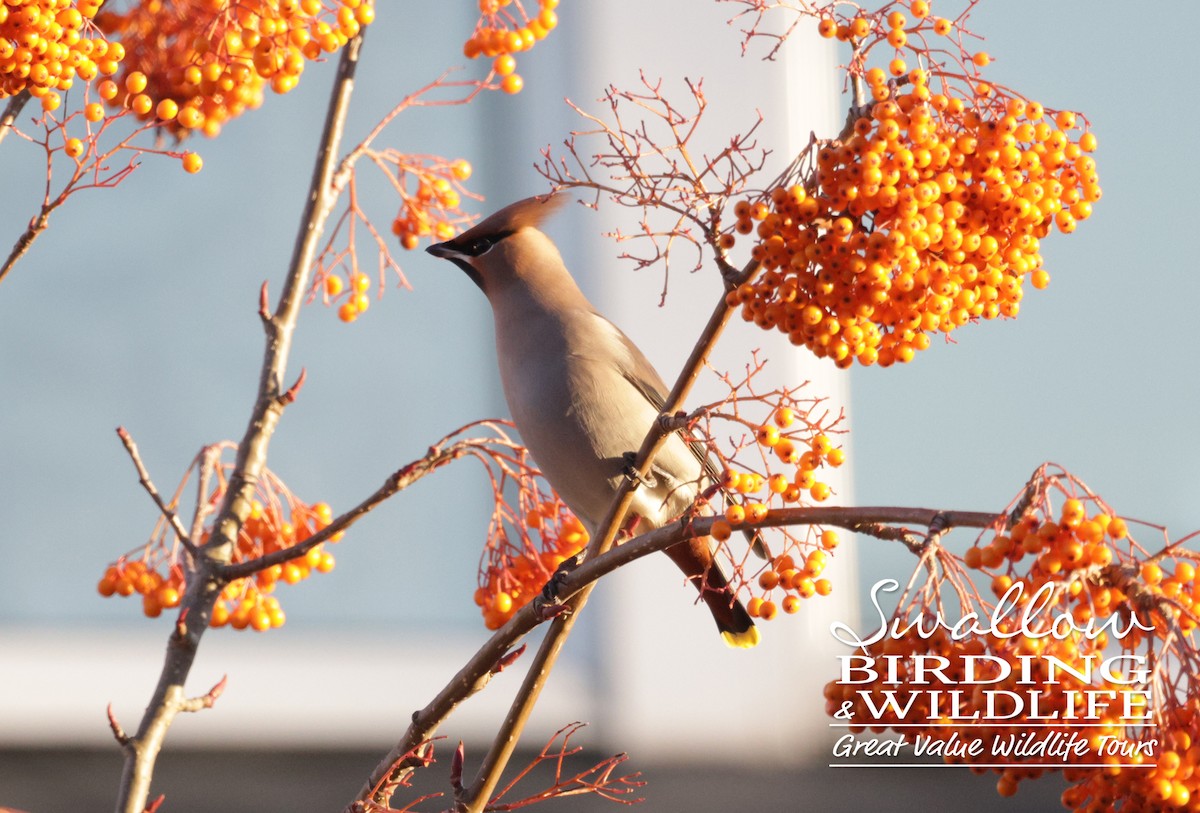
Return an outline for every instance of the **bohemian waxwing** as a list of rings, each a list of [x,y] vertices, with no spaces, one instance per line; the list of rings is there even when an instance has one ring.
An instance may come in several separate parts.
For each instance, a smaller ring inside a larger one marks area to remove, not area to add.
[[[486,295],[493,310],[497,356],[503,389],[516,427],[544,477],[594,536],[629,468],[626,455],[639,449],[664,402],[667,387],[640,350],[619,329],[597,312],[576,284],[552,241],[536,227],[568,200],[564,195],[522,200],[500,210],[456,238],[428,247],[429,253],[457,264]],[[679,517],[692,505],[701,488],[712,482],[713,467],[702,447],[688,444],[675,433],[667,439],[654,461],[650,481],[636,488],[631,511],[653,528]],[[708,537],[680,542],[665,552],[697,587],[727,644],[737,647],[753,647],[760,638],[751,618],[731,590],[712,553]]]

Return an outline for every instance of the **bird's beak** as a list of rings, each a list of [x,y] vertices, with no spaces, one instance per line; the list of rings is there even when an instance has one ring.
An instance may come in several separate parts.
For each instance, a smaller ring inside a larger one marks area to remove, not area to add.
[[[427,253],[439,258],[453,260],[462,256],[448,241],[430,245],[426,250]]]

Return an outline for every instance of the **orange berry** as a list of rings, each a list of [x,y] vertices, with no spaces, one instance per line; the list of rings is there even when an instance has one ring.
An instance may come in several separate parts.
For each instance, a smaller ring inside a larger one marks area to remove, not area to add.
[[[493,71],[500,76],[507,76],[513,73],[516,67],[516,59],[510,54],[502,54],[493,61]]]
[[[505,93],[512,94],[519,93],[523,88],[523,80],[519,74],[511,73],[504,77],[501,83],[501,88]]]
[[[462,181],[469,179],[472,173],[472,167],[470,163],[462,158],[454,162],[451,166],[452,173],[455,179]]]
[[[177,103],[171,99],[164,99],[155,107],[155,114],[161,120],[166,121],[170,121],[176,118],[179,109]]]
[[[190,174],[198,173],[203,168],[203,160],[199,155],[193,152],[186,152],[182,158],[182,165],[185,171]]]
[[[130,108],[140,116],[146,116],[154,107],[153,102],[147,94],[139,94],[130,101]]]
[[[776,588],[780,583],[780,573],[774,570],[766,570],[758,577],[758,583],[761,588],[768,591]]]
[[[132,94],[138,94],[143,92],[147,86],[147,78],[145,74],[139,71],[135,71],[127,75],[124,85],[127,91]]]
[[[331,274],[324,279],[324,289],[327,296],[331,297],[335,297],[343,291],[344,287],[343,279],[339,276]]]
[[[725,541],[729,539],[731,535],[731,525],[727,520],[721,519],[717,519],[711,526],[710,531],[710,535],[718,541]]]
[[[760,426],[756,433],[757,442],[764,446],[772,447],[778,444],[780,440],[780,433],[777,427],[765,424]]]
[[[973,569],[977,569],[981,567],[982,561],[982,550],[977,546],[973,546],[964,553],[963,560],[966,567]]]

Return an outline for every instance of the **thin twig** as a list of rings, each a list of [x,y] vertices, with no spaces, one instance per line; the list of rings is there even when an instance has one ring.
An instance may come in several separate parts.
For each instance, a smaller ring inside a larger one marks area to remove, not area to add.
[[[177,513],[166,504],[154,485],[140,457],[138,449],[129,432],[123,427],[118,427],[116,431],[127,451],[138,474],[140,483],[150,496],[173,529],[177,537],[191,555],[198,553],[196,547],[182,523]]]
[[[221,578],[229,581],[248,576],[275,565],[294,560],[303,556],[311,549],[321,544],[339,532],[343,532],[363,516],[385,500],[446,464],[469,453],[480,442],[469,439],[457,442],[447,447],[433,446],[425,456],[408,464],[394,473],[372,494],[356,506],[336,518],[327,526],[296,545],[273,551],[260,557],[226,565],[220,569]]]

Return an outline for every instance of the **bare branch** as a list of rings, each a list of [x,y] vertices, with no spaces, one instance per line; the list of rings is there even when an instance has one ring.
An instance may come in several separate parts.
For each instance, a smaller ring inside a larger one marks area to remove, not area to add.
[[[171,634],[161,676],[135,736],[126,745],[126,758],[117,808],[124,813],[141,813],[145,808],[156,758],[175,714],[187,704],[183,687],[222,585],[220,571],[229,561],[240,529],[250,515],[255,484],[265,468],[267,448],[283,410],[280,397],[294,330],[316,245],[336,196],[331,190],[331,180],[347,113],[363,36],[361,31],[341,52],[308,199],[280,302],[274,313],[264,322],[267,338],[258,393],[221,508],[214,523],[212,535],[185,595],[179,625],[183,634]]]
[[[10,98],[5,106],[3,113],[0,113],[0,142],[2,142],[12,128],[13,124],[20,112],[31,97],[28,92],[24,90]]]
[[[141,459],[136,445],[128,431],[123,427],[118,427],[116,431],[127,451],[133,463],[138,474],[140,483],[150,496],[172,528],[179,540],[192,555],[196,554],[197,548],[174,510],[165,503],[153,483]]]
[[[385,500],[441,467],[470,453],[474,449],[488,442],[474,439],[465,439],[445,447],[432,446],[426,455],[406,465],[394,473],[373,493],[353,508],[336,518],[327,526],[296,545],[274,551],[263,556],[223,566],[218,570],[222,580],[231,581],[251,575],[276,564],[282,564],[305,555],[308,551],[348,528]]]

